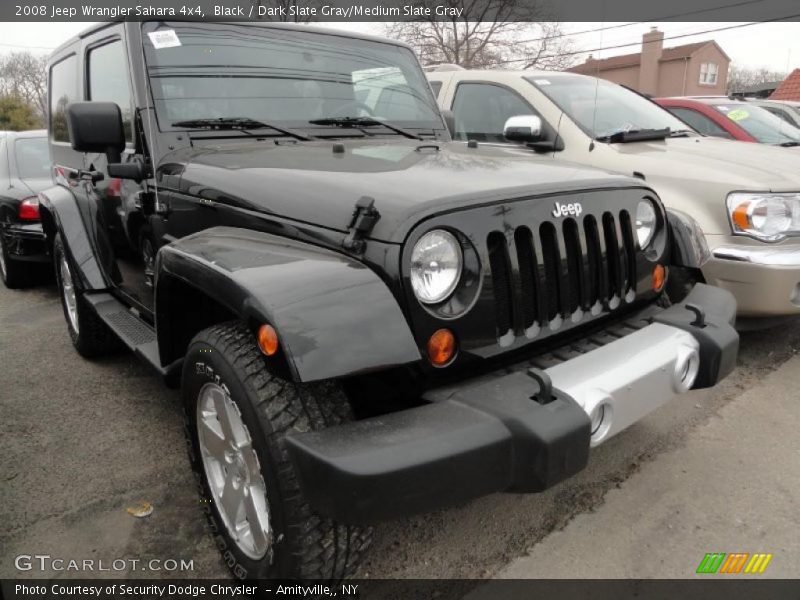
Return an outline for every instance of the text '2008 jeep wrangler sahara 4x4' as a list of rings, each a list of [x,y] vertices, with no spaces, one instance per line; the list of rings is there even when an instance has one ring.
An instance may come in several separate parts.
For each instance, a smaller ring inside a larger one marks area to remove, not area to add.
[[[49,60],[50,144],[59,182],[40,196],[70,336],[82,356],[99,355],[120,339],[182,390],[191,458],[217,542],[236,577],[340,578],[349,574],[368,544],[370,523],[501,491],[538,492],[585,468],[590,450],[677,394],[713,385],[733,369],[738,347],[731,294],[698,284],[680,304],[671,305],[663,291],[670,264],[702,265],[706,248],[682,215],[668,212],[644,182],[582,167],[512,158],[507,150],[452,142],[420,66],[409,47],[384,40],[289,25],[148,22],[99,25],[58,49]]]

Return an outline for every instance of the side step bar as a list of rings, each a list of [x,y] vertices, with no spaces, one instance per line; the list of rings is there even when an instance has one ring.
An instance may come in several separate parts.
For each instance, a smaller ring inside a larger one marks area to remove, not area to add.
[[[109,293],[85,294],[86,300],[90,303],[97,314],[124,344],[162,376],[167,377],[180,367],[180,361],[164,367],[161,366],[155,329]]]

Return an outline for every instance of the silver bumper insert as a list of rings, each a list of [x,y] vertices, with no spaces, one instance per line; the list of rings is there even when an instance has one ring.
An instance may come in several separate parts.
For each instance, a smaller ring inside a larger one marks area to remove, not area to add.
[[[714,249],[713,256],[718,259],[728,260],[770,266],[795,266],[800,268],[800,247],[794,246],[753,247],[741,246],[721,246]]]
[[[592,447],[600,444],[628,427],[675,396],[691,389],[699,367],[699,345],[695,338],[687,332],[664,324],[654,323],[630,335],[585,354],[548,369],[554,387],[567,393],[585,410],[592,420],[593,433],[591,439]]]

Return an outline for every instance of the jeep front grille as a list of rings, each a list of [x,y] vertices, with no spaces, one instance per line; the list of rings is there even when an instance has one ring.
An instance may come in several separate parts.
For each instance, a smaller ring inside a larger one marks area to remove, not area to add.
[[[531,334],[546,325],[557,330],[565,319],[579,321],[585,311],[597,315],[604,307],[613,311],[624,297],[630,301],[635,293],[636,278],[636,251],[630,214],[624,210],[616,214],[605,212],[600,219],[590,214],[580,219],[567,218],[560,223],[544,222],[537,228],[523,225],[513,229],[513,235],[498,231],[489,232],[487,239],[489,265],[495,308],[496,330],[501,343],[513,340],[514,335]],[[509,244],[505,235],[512,235]]]

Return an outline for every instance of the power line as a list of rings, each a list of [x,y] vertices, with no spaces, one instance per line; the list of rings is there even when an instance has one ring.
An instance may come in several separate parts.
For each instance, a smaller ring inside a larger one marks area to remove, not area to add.
[[[548,41],[554,39],[590,33],[596,33],[629,27],[636,25],[641,25],[650,22],[667,21],[681,17],[688,16],[730,8],[734,8],[747,5],[757,4],[772,0],[744,0],[734,3],[721,5],[714,7],[689,11],[656,17],[646,20],[637,22],[633,22],[598,28],[574,32],[568,32],[526,40],[522,40],[516,43],[531,43],[541,41]]]
[[[0,43],[0,46],[5,47],[19,48],[30,49],[53,50],[57,47],[32,46],[28,45],[9,44],[4,43]]]
[[[756,22],[747,23],[700,31],[665,37],[661,40],[653,40],[656,41],[662,41],[682,38],[729,30],[737,29],[774,22],[784,21],[800,17],[800,13],[777,18]],[[625,48],[639,45],[646,42],[631,42],[633,43],[620,44],[603,48],[587,49],[537,57],[539,59],[545,59],[556,58],[564,56],[571,56],[593,52],[598,52],[613,49]],[[508,59],[503,61],[499,61],[495,64],[505,64],[529,61],[531,58],[519,58],[517,59]]]

